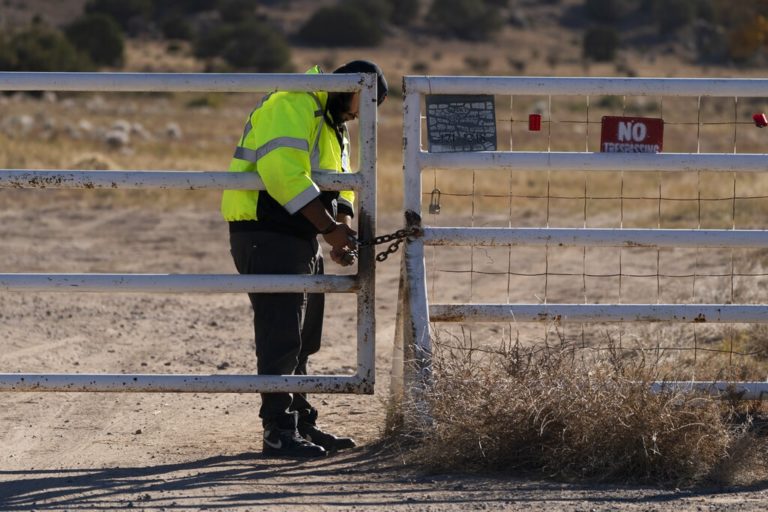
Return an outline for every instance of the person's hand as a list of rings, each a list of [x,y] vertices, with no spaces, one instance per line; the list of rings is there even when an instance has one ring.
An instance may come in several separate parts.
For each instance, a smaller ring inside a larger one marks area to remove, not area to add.
[[[345,266],[353,264],[356,258],[354,252],[357,248],[356,231],[344,223],[336,223],[335,228],[323,235],[324,240],[331,246],[331,257],[334,262],[340,265]]]
[[[352,250],[344,249],[338,251],[332,248],[331,253],[331,257],[334,262],[342,266],[348,266],[352,265],[356,262],[357,258],[357,252]]]

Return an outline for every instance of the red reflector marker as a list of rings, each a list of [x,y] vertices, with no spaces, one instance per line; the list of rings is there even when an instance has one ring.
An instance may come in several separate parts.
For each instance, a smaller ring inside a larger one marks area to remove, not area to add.
[[[541,118],[542,118],[541,114],[529,114],[529,131],[541,131]]]

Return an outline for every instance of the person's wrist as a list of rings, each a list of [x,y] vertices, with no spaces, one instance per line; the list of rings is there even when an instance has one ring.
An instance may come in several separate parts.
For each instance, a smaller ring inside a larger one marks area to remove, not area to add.
[[[326,228],[318,232],[322,235],[326,235],[329,234],[335,230],[338,227],[339,223],[334,221]]]

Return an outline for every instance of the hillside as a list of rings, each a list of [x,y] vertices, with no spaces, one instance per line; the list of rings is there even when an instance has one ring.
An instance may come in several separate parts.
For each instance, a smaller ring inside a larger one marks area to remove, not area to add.
[[[463,3],[483,5],[497,17],[498,30],[462,38],[436,22],[430,11],[433,1],[419,1],[419,14],[411,21],[398,25],[380,20],[374,21],[384,32],[380,44],[370,47],[311,45],[297,37],[300,29],[319,8],[340,5],[340,0],[273,0],[261,2],[256,9],[249,8],[259,22],[276,29],[286,41],[290,52],[290,70],[301,71],[315,62],[330,68],[353,56],[375,58],[391,77],[411,74],[592,75],[643,76],[734,74],[734,67],[722,53],[729,51],[726,28],[737,24],[746,14],[761,12],[757,2],[740,2],[737,14],[727,16],[718,10],[722,0],[677,0],[666,3],[653,0],[625,0],[610,2],[583,0],[493,0],[469,0]],[[229,67],[213,60],[194,57],[194,42],[167,39],[163,35],[163,22],[156,13],[139,22],[133,21],[126,30],[126,57],[119,69],[129,71],[228,71]],[[63,28],[82,14],[88,0],[4,0],[0,15],[0,31],[10,33],[38,18],[52,26]],[[619,35],[617,51],[605,63],[584,58],[583,41],[588,30],[598,25]],[[216,6],[227,3],[211,0],[193,3],[215,6],[213,10],[188,13],[181,22],[190,24],[197,32],[214,30],[223,24]],[[743,37],[742,45],[758,45],[749,59],[743,59],[737,74],[748,75],[757,73],[763,60],[762,46],[745,38],[764,36],[765,27],[759,25]],[[365,9],[370,17],[376,17],[378,7],[394,0],[350,2]],[[684,23],[674,27],[676,5],[689,6]],[[669,17],[660,15],[658,5],[668,5]],[[457,5],[463,2],[442,2],[446,5]],[[605,4],[596,12],[593,6]],[[766,19],[758,15],[756,23]],[[174,6],[176,2],[162,2]]]

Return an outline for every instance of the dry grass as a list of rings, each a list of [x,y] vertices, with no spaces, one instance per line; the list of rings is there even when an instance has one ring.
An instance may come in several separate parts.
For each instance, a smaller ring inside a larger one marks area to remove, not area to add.
[[[4,103],[2,119],[21,114],[55,117],[58,128],[85,120],[104,130],[117,118],[139,123],[157,132],[168,122],[177,122],[185,134],[181,140],[170,141],[160,137],[150,141],[132,140],[129,150],[117,152],[93,141],[72,140],[61,134],[49,139],[36,132],[11,139],[0,134],[0,164],[5,168],[69,168],[85,154],[102,154],[114,162],[116,169],[162,169],[225,170],[243,121],[260,94],[68,94],[69,104],[28,101]],[[428,62],[427,74],[476,75],[466,58],[479,55],[488,56],[489,66],[483,73],[499,75],[562,75],[613,76],[624,72],[612,64],[583,66],[577,46],[566,40],[561,27],[546,22],[534,30],[504,32],[499,41],[469,44],[419,36],[414,40],[394,35],[384,46],[362,52],[358,49],[294,48],[293,59],[297,72],[319,63],[328,70],[350,59],[364,57],[380,62],[390,81],[392,93],[379,112],[379,205],[383,212],[398,212],[402,205],[402,147],[401,76],[414,73],[413,63]],[[701,121],[713,123],[700,129],[701,145],[697,147],[697,98],[589,97],[553,97],[550,110],[546,97],[524,96],[496,96],[499,149],[508,150],[596,151],[599,141],[599,123],[602,115],[636,114],[663,117],[668,124],[665,151],[733,151],[733,119],[750,121],[753,111],[766,110],[762,99],[740,98],[736,106],[731,99],[702,98]],[[503,193],[509,184],[510,192],[522,196],[546,196],[550,182],[553,194],[576,196],[585,193],[599,197],[617,197],[621,184],[614,173],[555,173],[550,178],[543,173],[518,172],[512,177],[495,173],[444,172],[437,172],[437,186],[447,193],[464,194],[457,199],[447,196],[445,213],[470,213],[471,203],[459,199],[476,194],[478,208],[497,213],[510,211],[507,199],[482,195]],[[190,49],[184,45],[172,53],[163,42],[133,40],[128,43],[126,71],[177,72],[202,71],[203,63],[190,58]],[[676,58],[627,53],[626,59],[639,76],[722,76],[734,72],[727,69],[704,69],[683,65]],[[635,177],[625,175],[624,194],[651,196],[659,193],[659,180],[665,196],[688,197],[696,186],[694,173],[660,177],[648,174]],[[749,126],[738,126],[738,152],[766,152],[764,133]],[[665,202],[662,214],[664,227],[683,227],[697,221],[681,211],[686,203]],[[515,200],[514,223],[523,222],[543,209],[540,199]],[[598,199],[588,201],[588,215],[619,217],[619,201]],[[552,204],[554,217],[560,213],[572,217],[583,209],[583,203],[565,198]],[[763,208],[759,201],[743,200],[737,207],[740,225],[746,223]],[[545,129],[535,134],[527,131],[527,114],[544,104]],[[720,197],[733,187],[705,178],[701,184],[702,197]],[[178,193],[147,195],[146,204],[168,206],[185,203]],[[706,203],[703,218],[725,217],[731,210],[726,202]],[[739,177],[739,191],[765,192],[764,180]],[[649,200],[642,204],[624,203],[627,213],[645,205],[648,212],[632,213],[650,219],[658,209]],[[425,192],[431,191],[435,181],[432,175],[425,175]],[[542,57],[554,52],[560,57],[555,65]],[[210,194],[204,206],[216,204],[217,194]],[[527,64],[522,71],[513,64],[521,61]],[[96,95],[105,100],[91,106]]]
[[[431,471],[474,470],[532,474],[563,479],[681,485],[704,483],[747,483],[766,477],[766,440],[754,432],[755,410],[700,395],[678,392],[651,393],[648,383],[659,378],[657,365],[645,358],[624,360],[617,349],[608,355],[588,357],[566,345],[546,350],[525,349],[516,343],[493,351],[481,350],[457,341],[443,342],[437,341],[434,362],[434,384],[425,392],[431,421],[413,407],[405,406],[407,429],[398,429],[396,438],[413,444],[408,457]]]

